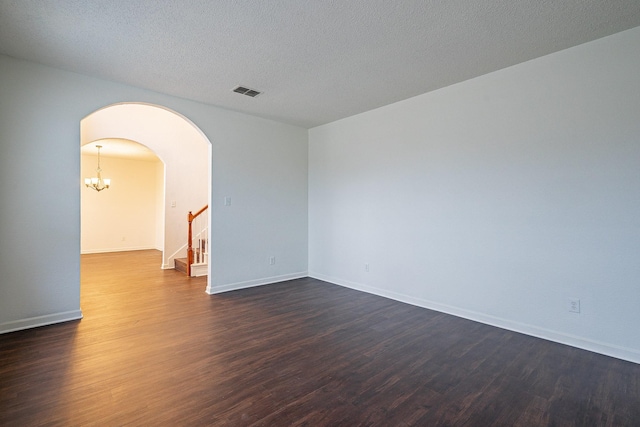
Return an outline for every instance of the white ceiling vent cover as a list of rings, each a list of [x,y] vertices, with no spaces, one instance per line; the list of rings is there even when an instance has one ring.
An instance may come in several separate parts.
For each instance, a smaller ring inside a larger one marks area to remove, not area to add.
[[[241,86],[237,86],[237,87],[233,89],[233,92],[239,93],[247,96],[254,97],[255,97],[261,94],[259,91]]]

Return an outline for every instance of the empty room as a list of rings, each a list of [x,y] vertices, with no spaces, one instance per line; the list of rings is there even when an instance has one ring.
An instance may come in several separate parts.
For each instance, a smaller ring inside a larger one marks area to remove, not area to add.
[[[0,426],[172,425],[269,426],[632,426],[640,424],[640,58],[640,4],[637,0],[508,2],[354,1],[143,1],[0,0]]]

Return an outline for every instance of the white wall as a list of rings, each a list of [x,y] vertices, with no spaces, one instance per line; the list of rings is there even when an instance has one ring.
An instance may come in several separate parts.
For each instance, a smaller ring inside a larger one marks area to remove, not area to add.
[[[81,181],[79,148],[81,120],[89,114],[108,105],[124,102],[140,102],[164,106],[189,118],[210,140],[212,223],[210,292],[307,275],[307,130],[177,98],[59,70],[0,55],[0,274],[0,333],[80,317],[80,201]],[[233,206],[223,207],[224,195],[232,197]],[[277,256],[277,265],[269,265],[269,256]]]
[[[640,71],[640,27],[468,81],[453,86],[310,130],[309,167],[309,275],[339,284],[631,360],[640,362]],[[568,298],[581,299],[581,314],[568,312]]]
[[[155,178],[156,187],[155,192],[156,198],[154,211],[156,216],[155,219],[155,236],[156,238],[154,248],[161,251],[164,251],[165,239],[165,234],[164,230],[165,224],[165,169],[164,165],[161,161],[156,163]]]
[[[156,214],[158,198],[162,198],[163,187],[162,182],[158,183],[158,164],[162,169],[162,163],[159,159],[154,161],[109,157],[101,154],[101,165],[103,177],[112,179],[110,188],[100,192],[84,187],[80,190],[81,198],[81,253],[93,253],[148,249],[154,249],[159,238],[157,223],[159,219]],[[97,156],[91,155],[81,155],[81,177],[96,177]]]
[[[164,214],[163,223],[164,231],[163,268],[174,268],[174,258],[186,257],[188,228],[187,215],[189,211],[195,212],[209,203],[210,143],[197,127],[180,115],[158,106],[135,103],[124,103],[106,107],[95,112],[81,121],[81,139],[83,145],[95,140],[107,138],[122,138],[136,141],[152,150],[164,162],[165,186],[163,192],[166,196],[160,210]]]

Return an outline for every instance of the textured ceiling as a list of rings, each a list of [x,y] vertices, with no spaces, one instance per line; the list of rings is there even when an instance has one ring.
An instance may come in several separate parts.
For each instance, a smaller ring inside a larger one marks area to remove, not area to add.
[[[215,0],[108,0],[0,0],[0,53],[88,75],[132,85],[309,128],[343,118],[640,25],[640,0],[404,0],[400,1],[378,0]],[[254,99],[231,92],[238,84],[264,92]]]

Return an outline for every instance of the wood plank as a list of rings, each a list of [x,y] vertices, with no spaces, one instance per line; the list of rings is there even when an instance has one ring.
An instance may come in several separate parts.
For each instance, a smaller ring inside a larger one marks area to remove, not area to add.
[[[83,255],[81,272],[83,320],[0,335],[0,426],[144,425],[315,426],[507,425],[512,426],[561,425],[637,425],[640,418],[640,365],[506,331],[307,278],[211,296],[205,294],[206,278],[188,278],[181,272],[160,269],[161,255],[156,251]]]
[[[176,258],[178,259],[174,259],[174,264],[175,270],[182,272],[186,274],[187,272],[187,258]]]

